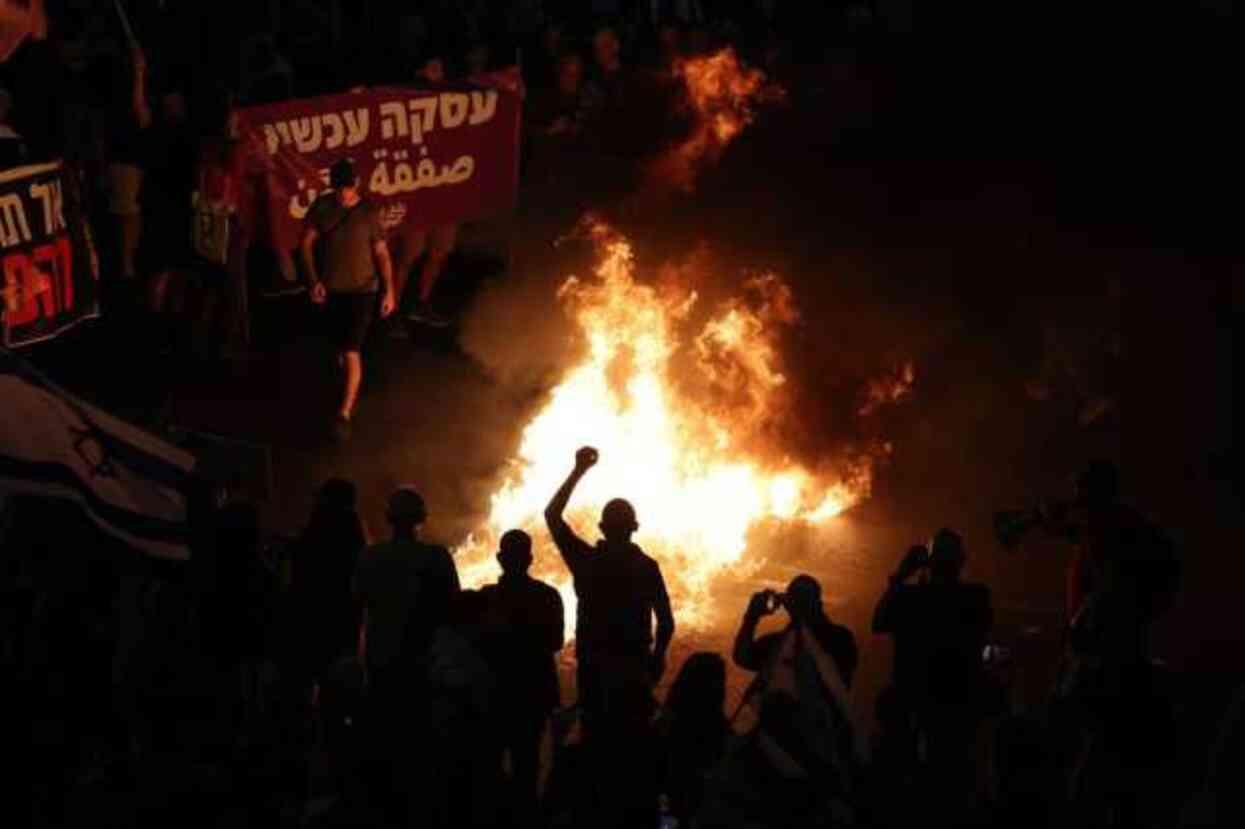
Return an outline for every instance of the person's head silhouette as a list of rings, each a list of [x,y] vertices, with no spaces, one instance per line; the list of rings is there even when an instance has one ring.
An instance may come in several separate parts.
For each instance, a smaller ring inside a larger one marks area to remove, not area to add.
[[[526,574],[533,560],[531,538],[526,532],[516,529],[512,529],[503,534],[500,540],[497,558],[505,577],[520,577]]]
[[[633,506],[626,499],[616,498],[607,503],[603,508],[599,528],[608,543],[628,543],[639,526]]]
[[[811,575],[801,574],[792,579],[787,588],[785,595],[785,606],[795,622],[809,622],[823,613],[821,585]]]
[[[958,581],[965,562],[966,556],[961,536],[952,530],[945,528],[938,531],[931,542],[929,556],[929,569],[931,581],[945,583]]]
[[[355,511],[357,504],[357,487],[351,482],[341,478],[329,478],[321,487],[317,495],[317,505],[330,510]]]
[[[691,655],[683,665],[671,686],[666,699],[666,708],[677,717],[693,719],[720,717],[726,698],[726,663],[719,654],[710,652],[698,652]]]
[[[416,529],[423,524],[427,517],[424,499],[413,487],[405,486],[396,490],[390,497],[387,512],[387,517],[396,534],[405,535],[413,534]]]

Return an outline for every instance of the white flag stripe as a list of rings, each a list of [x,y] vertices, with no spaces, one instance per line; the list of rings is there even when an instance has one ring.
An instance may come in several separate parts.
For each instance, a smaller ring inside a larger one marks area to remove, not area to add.
[[[0,479],[0,492],[60,497],[78,503],[99,526],[137,548],[159,557],[188,558],[186,490],[195,461],[193,455],[100,409],[82,401],[55,386],[9,352],[0,350]]]

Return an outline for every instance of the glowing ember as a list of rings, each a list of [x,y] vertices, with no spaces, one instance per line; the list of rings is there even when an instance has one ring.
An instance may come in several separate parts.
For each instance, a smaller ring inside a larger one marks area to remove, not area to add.
[[[858,414],[863,417],[870,416],[885,405],[897,403],[909,394],[915,378],[915,366],[910,362],[905,362],[888,375],[877,378],[870,382],[865,392],[864,400],[858,410]]]
[[[699,297],[686,289],[658,287],[636,280],[630,244],[600,223],[590,228],[601,256],[593,279],[568,278],[558,296],[585,341],[584,356],[568,370],[522,433],[520,447],[492,501],[486,529],[458,550],[459,567],[466,585],[493,581],[498,570],[492,559],[500,533],[515,526],[529,530],[536,544],[535,574],[559,586],[573,619],[574,603],[567,572],[549,540],[542,510],[570,470],[575,450],[584,444],[599,447],[602,457],[574,495],[567,519],[585,539],[595,540],[601,507],[613,496],[628,497],[636,507],[641,527],[635,541],[662,564],[680,624],[695,628],[713,624],[708,586],[726,568],[742,579],[765,563],[764,551],[748,548],[749,530],[766,521],[824,524],[868,494],[871,470],[867,464],[835,473],[809,468],[784,456],[770,437],[785,408],[785,383],[774,337],[796,317],[789,289],[774,275],[747,282],[747,297],[727,301],[699,325],[691,317]]]
[[[727,47],[712,55],[684,60],[676,68],[677,75],[682,79],[688,104],[694,119],[693,129],[687,138],[657,159],[652,172],[653,177],[686,189],[691,188],[699,171],[719,157],[724,149],[754,118],[758,102],[782,96],[782,91],[775,86],[767,86],[765,74],[742,64],[732,48]]]

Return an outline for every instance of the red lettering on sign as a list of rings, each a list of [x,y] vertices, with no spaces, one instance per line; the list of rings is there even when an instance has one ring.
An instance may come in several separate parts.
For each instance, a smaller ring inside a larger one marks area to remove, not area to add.
[[[17,306],[6,314],[5,323],[11,328],[30,324],[41,318],[49,319],[72,307],[74,296],[72,277],[72,247],[68,238],[63,237],[37,247],[28,255],[24,253],[11,253],[3,258],[3,275],[6,292]]]

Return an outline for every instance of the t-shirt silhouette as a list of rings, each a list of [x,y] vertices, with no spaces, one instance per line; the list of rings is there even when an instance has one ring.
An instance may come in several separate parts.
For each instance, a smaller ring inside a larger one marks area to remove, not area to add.
[[[424,657],[434,632],[447,618],[451,601],[460,588],[456,568],[447,548],[407,539],[396,539],[372,546],[363,554],[355,575],[355,591],[367,609],[367,662],[374,667],[389,666],[405,656]]]
[[[897,688],[935,702],[955,703],[971,702],[981,677],[983,648],[992,623],[992,611],[989,591],[983,584],[951,584],[898,585],[889,610],[878,628],[879,632],[891,633],[894,638],[894,682]]]
[[[360,294],[376,293],[380,288],[373,257],[373,243],[384,239],[377,206],[364,200],[348,208],[340,202],[336,192],[331,192],[319,197],[313,204],[307,216],[307,221],[321,234],[320,253],[320,268],[326,289],[331,293]]]
[[[481,591],[487,602],[487,616],[491,630],[486,640],[485,651],[499,685],[507,690],[503,704],[512,711],[525,710],[547,712],[555,708],[560,700],[555,655],[562,647],[564,636],[564,609],[562,599],[556,589],[529,576],[503,576],[497,584],[486,587]]]
[[[566,524],[550,527],[556,543],[571,572],[578,604],[576,633],[577,651],[581,654],[591,654],[595,651],[629,655],[647,653],[653,642],[653,614],[658,605],[667,601],[665,584],[658,563],[633,543],[612,544],[603,539],[594,548],[574,534]]]

